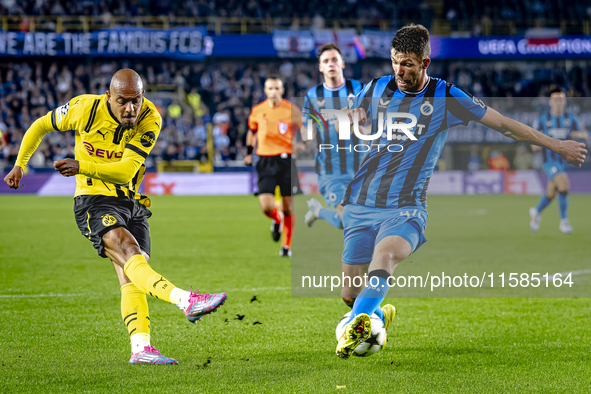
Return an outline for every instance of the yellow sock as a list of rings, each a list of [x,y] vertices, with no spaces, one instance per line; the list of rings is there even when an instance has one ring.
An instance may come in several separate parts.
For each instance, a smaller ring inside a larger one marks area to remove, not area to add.
[[[126,263],[124,267],[124,271],[127,276],[139,290],[154,297],[165,301],[170,302],[170,293],[175,287],[172,283],[153,270],[142,255],[133,255]]]
[[[121,311],[123,320],[127,327],[130,336],[137,334],[147,334],[149,339],[150,329],[150,320],[146,295],[132,283],[128,283],[121,287]]]

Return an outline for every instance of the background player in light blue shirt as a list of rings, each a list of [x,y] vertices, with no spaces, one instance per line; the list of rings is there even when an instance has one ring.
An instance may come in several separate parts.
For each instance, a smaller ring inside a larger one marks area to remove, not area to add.
[[[340,213],[342,209],[341,203],[347,186],[352,179],[360,164],[362,153],[354,151],[353,147],[357,142],[356,137],[348,141],[338,139],[338,133],[335,128],[336,120],[317,116],[322,109],[341,109],[347,107],[349,103],[362,89],[362,84],[358,81],[345,78],[343,72],[345,65],[340,47],[333,43],[329,43],[321,47],[318,52],[319,68],[324,77],[324,83],[309,89],[306,95],[303,110],[303,123],[305,127],[312,116],[320,120],[316,133],[317,151],[315,157],[315,170],[318,175],[318,187],[325,200],[328,207],[337,209],[324,208],[319,201],[313,198],[308,201],[309,210],[305,217],[305,221],[308,226],[312,226],[316,219],[323,219],[336,228],[342,229]]]
[[[543,151],[543,167],[547,174],[548,180],[546,193],[542,195],[536,207],[530,208],[530,229],[536,233],[539,229],[541,218],[541,212],[551,203],[558,191],[558,205],[560,217],[559,230],[563,233],[572,233],[573,229],[568,219],[568,211],[569,201],[568,194],[570,182],[566,173],[567,163],[556,153],[551,150],[532,145],[533,152]],[[582,129],[577,116],[566,111],[566,96],[561,88],[554,88],[550,93],[549,104],[551,110],[541,114],[534,124],[533,128],[553,138],[561,140],[573,139],[586,141],[588,136],[586,130]]]
[[[369,115],[373,123],[373,135],[380,113],[397,113],[413,114],[418,121],[412,131],[413,138],[401,133],[392,133],[393,140],[389,141],[382,136],[379,142],[399,149],[374,149],[366,155],[345,195],[342,219],[344,229],[343,276],[354,276],[361,266],[366,267],[369,281],[356,297],[357,288],[343,286],[342,296],[354,299],[350,322],[346,324],[336,349],[338,357],[348,358],[359,344],[369,338],[371,331],[371,315],[378,309],[389,291],[388,280],[398,264],[409,256],[425,241],[424,233],[427,221],[426,194],[428,183],[445,142],[448,128],[454,125],[477,121],[516,140],[548,148],[562,156],[568,163],[579,166],[583,163],[587,152],[582,144],[572,141],[559,141],[506,117],[455,86],[427,75],[427,69],[430,64],[430,39],[428,30],[420,25],[411,25],[398,30],[391,44],[391,58],[394,75],[375,79],[359,94],[348,113],[351,122],[356,116],[361,124],[365,124]],[[399,121],[407,124],[407,118]]]

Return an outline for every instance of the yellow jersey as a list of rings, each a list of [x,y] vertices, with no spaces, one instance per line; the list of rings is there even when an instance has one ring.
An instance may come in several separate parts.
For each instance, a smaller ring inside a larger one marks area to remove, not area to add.
[[[75,196],[86,195],[100,195],[135,198],[149,206],[149,200],[137,192],[145,173],[144,161],[154,146],[161,130],[162,118],[153,103],[144,98],[134,129],[123,130],[119,122],[112,113],[106,95],[83,95],[73,98],[67,103],[51,111],[34,122],[24,136],[15,165],[24,168],[46,133],[53,131],[75,130],[75,157],[79,162],[79,172],[76,176],[76,189]]]

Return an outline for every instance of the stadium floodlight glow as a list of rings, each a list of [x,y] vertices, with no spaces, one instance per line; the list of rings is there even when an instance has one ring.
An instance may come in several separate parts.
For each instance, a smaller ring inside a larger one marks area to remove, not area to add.
[[[411,140],[416,141],[417,139],[411,130],[417,125],[417,120],[416,116],[410,113],[392,112],[388,112],[386,125],[387,139],[393,140],[393,130],[400,130]],[[327,117],[336,117],[339,123],[339,139],[344,140],[348,140],[351,138],[349,117],[346,113],[340,110],[330,109],[322,109],[321,114]],[[378,115],[378,119],[377,123],[378,129],[375,134],[365,135],[359,129],[359,117],[358,113],[353,113],[353,131],[359,140],[372,141],[381,138],[384,131],[384,115],[381,111]],[[394,119],[404,118],[411,119],[410,123],[402,122],[394,122]]]

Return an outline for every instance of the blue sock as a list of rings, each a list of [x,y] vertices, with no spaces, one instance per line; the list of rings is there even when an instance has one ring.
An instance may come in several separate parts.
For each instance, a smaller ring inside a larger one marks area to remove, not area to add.
[[[323,219],[333,226],[339,229],[343,229],[341,219],[338,213],[335,209],[321,208],[319,211],[319,218]]]
[[[377,270],[369,273],[367,286],[363,289],[357,297],[353,306],[350,321],[357,315],[364,313],[370,316],[375,312],[385,298],[389,289],[386,278],[390,275],[386,270]]]
[[[385,323],[385,319],[384,315],[383,310],[382,310],[380,305],[378,305],[374,311],[375,314],[381,319],[383,323]],[[350,307],[351,309],[353,308],[351,307]]]
[[[543,209],[544,209],[550,204],[552,200],[548,199],[548,198],[545,194],[543,195],[542,195],[536,207],[538,213],[541,213]]]
[[[568,217],[569,198],[567,192],[560,192],[558,195],[558,205],[560,217],[562,219],[567,219]]]
[[[374,313],[379,316],[383,323],[385,323],[385,319],[384,314],[382,310],[380,305],[379,305],[375,308]]]

